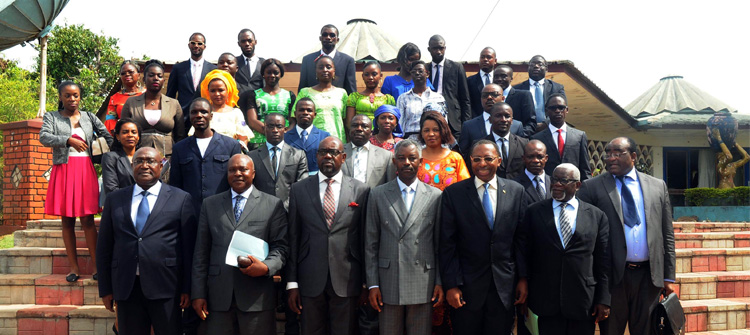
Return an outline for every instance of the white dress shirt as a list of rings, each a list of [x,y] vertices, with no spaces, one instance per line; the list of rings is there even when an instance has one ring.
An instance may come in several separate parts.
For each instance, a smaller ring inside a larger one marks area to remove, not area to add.
[[[502,150],[504,150],[507,156],[509,152],[509,138],[510,132],[504,136],[501,136],[493,132],[492,132],[494,139],[495,143],[499,146],[501,145],[504,147],[498,148],[501,150],[500,155],[502,158]],[[502,137],[503,141],[504,142],[500,143],[499,142]]]
[[[334,48],[331,52],[330,54],[326,54],[321,48],[320,55],[325,55],[331,57],[332,59],[335,58],[335,57],[337,50]]]
[[[529,89],[532,95],[532,99],[534,102],[536,108],[536,98],[535,96],[536,84],[534,83],[538,82],[532,79],[529,79],[530,88]],[[542,91],[543,93],[544,91],[545,79],[543,78],[538,81]]]
[[[643,195],[635,168],[626,174],[624,179],[625,185],[632,195],[636,208],[640,224],[631,228],[623,223],[624,230],[627,249],[626,257],[626,261],[631,262],[637,262],[648,261],[649,259],[645,213]],[[614,176],[618,195],[622,200],[622,183]]]
[[[495,71],[485,72],[480,69],[479,74],[480,72],[480,78],[482,81],[483,86],[484,86],[488,85],[485,83],[486,78],[488,80],[487,82],[491,84],[492,82],[493,84],[493,72]]]
[[[536,189],[537,187],[537,183],[535,179],[538,176],[533,174],[529,171],[530,170],[524,169],[524,171],[526,175],[532,182],[533,187]],[[545,193],[547,189],[545,184],[545,173],[543,169],[542,172],[538,177],[540,178],[542,186],[545,190]]]
[[[302,128],[297,124],[295,127],[296,130],[298,134],[301,139],[303,138],[302,133],[303,129],[307,131],[307,136],[309,137],[311,133],[313,126],[313,124],[312,124],[307,128]]]
[[[134,186],[131,205],[131,219],[135,228],[136,219],[138,208],[143,197],[140,193],[145,190],[136,184]],[[157,183],[148,189],[147,200],[149,207],[149,213],[152,211],[159,194],[162,185],[160,181],[157,181]]]
[[[436,86],[433,82],[433,87],[435,88],[437,92],[442,94],[443,90],[443,82],[445,70],[445,58],[443,58],[443,60],[439,63],[430,62],[431,72],[431,76],[427,79],[431,81],[432,83],[432,78],[434,78],[436,74],[436,69],[437,71],[436,65],[438,65],[440,70],[440,77],[438,78],[438,82]]]
[[[496,217],[497,203],[497,189],[498,191],[497,182],[497,176],[493,176],[492,180],[488,182],[489,186],[488,192],[492,206],[493,217]],[[474,180],[475,188],[477,189],[480,205],[482,204],[485,188],[484,186],[485,182],[478,178],[474,176]]]
[[[509,84],[507,88],[503,90],[503,94],[504,98],[508,99],[507,98],[509,93],[512,86],[510,85]]]
[[[368,158],[370,150],[370,143],[368,140],[362,147],[358,147],[353,144],[352,153],[352,158],[351,162],[353,171],[352,172],[352,177],[366,184],[367,170]],[[359,158],[360,163],[359,165],[359,169],[357,169],[356,162],[356,158]],[[357,153],[358,149],[361,150]]]
[[[251,77],[253,75],[256,69],[258,64],[259,58],[255,53],[253,56],[249,58],[244,56],[246,64],[248,64]]]
[[[567,206],[565,207],[566,215],[569,219],[570,226],[571,230],[571,241],[576,228],[576,224],[578,208],[579,204],[577,198],[573,197],[567,202]],[[560,209],[561,202],[554,199],[552,203],[555,224],[561,243],[565,247],[559,220],[560,213],[561,207]]]
[[[405,184],[400,178],[396,178],[399,188],[402,192],[402,200],[403,198],[403,193],[404,189],[408,188],[409,192],[407,192],[406,197],[404,201],[407,211],[411,212],[410,211],[414,201],[416,190],[419,180],[417,179],[410,185]]]
[[[237,193],[237,192],[230,188],[231,193],[232,197],[232,208],[234,209],[237,199],[235,199],[237,195],[242,195],[243,198],[247,200],[249,197],[254,187],[252,184],[251,185],[248,189],[241,193]]]
[[[558,133],[558,129],[562,130],[562,136],[564,140],[565,144],[567,144],[567,125],[568,124],[564,123],[561,128],[558,128],[554,126],[550,123],[548,126],[549,131],[551,132],[553,141],[555,145],[555,150],[556,148],[559,153]]]
[[[482,115],[484,120],[485,130],[486,130],[485,134],[491,134],[491,126],[492,126],[489,120],[490,116],[489,112],[483,111]]]

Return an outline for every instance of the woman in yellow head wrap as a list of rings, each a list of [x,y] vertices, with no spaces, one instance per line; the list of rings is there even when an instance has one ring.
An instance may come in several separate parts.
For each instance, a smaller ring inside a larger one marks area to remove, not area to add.
[[[223,70],[216,69],[208,73],[200,84],[201,96],[210,101],[213,111],[213,117],[210,122],[210,127],[215,131],[223,135],[237,139],[244,148],[246,148],[247,139],[254,137],[252,130],[246,124],[244,115],[240,109],[236,108],[236,104],[239,99],[236,82],[229,73]],[[193,134],[194,130],[191,126],[189,135]]]

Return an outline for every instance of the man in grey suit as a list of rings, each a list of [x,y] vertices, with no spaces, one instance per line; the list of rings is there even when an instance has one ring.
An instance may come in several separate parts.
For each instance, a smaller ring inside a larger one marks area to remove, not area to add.
[[[308,177],[308,168],[305,152],[284,143],[284,132],[285,120],[284,116],[278,113],[272,113],[265,117],[264,132],[267,140],[266,145],[251,151],[249,155],[255,165],[260,167],[256,173],[253,183],[260,191],[276,196],[283,201],[286,210],[288,207],[289,191],[293,183]]]
[[[342,168],[344,175],[354,178],[366,184],[371,188],[378,186],[395,179],[396,175],[392,155],[389,151],[373,145],[369,141],[372,134],[372,122],[366,115],[358,114],[352,118],[349,129],[349,138],[351,142],[345,144],[344,148],[347,158]]]
[[[525,168],[523,173],[518,175],[514,180],[519,183],[524,187],[529,203],[537,202],[545,199],[549,199],[551,195],[551,181],[550,176],[545,173],[545,167],[548,157],[545,144],[538,140],[532,140],[525,144],[523,158]]]
[[[370,305],[379,312],[380,334],[421,334],[426,335],[431,334],[431,308],[443,302],[443,292],[437,264],[439,210],[441,191],[417,180],[417,172],[421,162],[421,146],[414,141],[407,139],[396,144],[394,162],[398,168],[399,178],[371,190],[368,202],[365,238],[366,283],[369,288],[369,297]]]
[[[330,136],[320,142],[317,152],[317,160],[320,172],[317,177],[308,178],[292,185],[290,194],[289,219],[290,260],[287,268],[289,299],[289,307],[296,313],[301,314],[302,335],[320,335],[324,334],[343,335],[351,334],[355,331],[357,298],[365,293],[363,275],[363,263],[361,235],[369,189],[365,184],[342,173],[341,166],[346,158],[341,140]]]
[[[199,316],[206,320],[206,334],[276,334],[276,328],[274,311],[277,301],[273,278],[283,266],[288,253],[286,212],[281,201],[277,198],[259,191],[252,184],[255,171],[252,160],[244,154],[235,154],[228,163],[228,178],[231,190],[204,199],[200,216],[192,270],[192,305]],[[236,230],[267,241],[269,249],[267,257],[263,261],[249,254],[251,264],[237,268],[226,264],[225,259],[229,245]]]
[[[667,295],[674,291],[675,269],[675,248],[671,209],[667,187],[664,181],[639,172],[633,167],[637,159],[637,145],[632,139],[625,137],[614,138],[606,145],[604,158],[607,171],[585,182],[578,194],[579,198],[601,209],[607,216],[610,226],[609,242],[611,247],[612,271],[610,279],[611,303],[611,315],[608,320],[600,323],[601,335],[623,335],[627,323],[630,334],[651,334],[650,316],[658,301],[662,290]]]

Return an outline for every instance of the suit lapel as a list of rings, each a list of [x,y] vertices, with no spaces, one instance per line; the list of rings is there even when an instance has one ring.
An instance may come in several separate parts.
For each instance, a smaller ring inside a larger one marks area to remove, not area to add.
[[[171,190],[169,186],[162,183],[162,185],[153,208],[152,209],[145,224],[141,233],[141,236],[145,236],[147,231],[151,226],[154,220],[156,220],[159,215],[158,213],[161,213],[163,208],[168,201],[171,196]],[[151,214],[157,214],[155,215],[150,215]]]
[[[559,153],[559,151],[555,145],[555,142],[549,129],[543,129],[542,132],[543,140],[541,140],[545,143],[549,143],[552,149],[551,151],[548,147],[547,152],[548,155],[556,157],[558,161],[562,162],[562,158]]]
[[[317,143],[318,142],[319,132],[317,128],[313,127],[308,135],[307,141],[305,143],[304,147],[305,151],[306,151],[312,147],[313,143]]]
[[[613,206],[615,209],[620,220],[620,224],[624,223],[620,197],[617,191],[616,185],[615,181],[613,177],[609,172],[605,172],[602,180],[605,189],[611,201]]]
[[[232,203],[232,194],[230,190],[223,193],[222,199],[221,203],[225,213],[226,217],[229,218],[226,222],[228,224],[228,228],[233,231],[235,229],[234,225],[235,221],[234,219],[235,217],[233,208]]]
[[[376,163],[383,161],[381,154],[383,154],[376,147],[371,145],[368,154],[368,161],[366,169],[367,179],[365,179],[369,182],[376,179],[376,176],[374,175],[374,171],[376,167]]]
[[[248,220],[248,218],[251,213],[251,211],[257,207],[259,203],[259,199],[260,195],[256,187],[251,192],[246,202],[241,215],[240,214],[240,219],[236,227],[240,227],[244,222]]]
[[[284,137],[285,142],[289,143],[290,144],[294,144],[298,147],[304,149],[301,142],[301,138],[298,135],[296,128],[294,128],[286,133]]]
[[[466,195],[471,203],[475,208],[475,209],[484,219],[485,227],[489,228],[489,224],[484,214],[484,210],[480,201],[478,195],[476,188],[474,188],[474,178],[478,178],[476,176],[471,178],[471,183],[466,183],[466,187],[465,189]]]
[[[190,136],[186,139],[188,142],[188,146],[191,151],[198,157],[204,157],[200,154],[200,150],[197,145],[197,141],[195,137],[194,136]]]
[[[267,171],[271,177],[271,178],[275,180],[274,173],[274,169],[271,164],[270,154],[269,153],[267,148],[265,144],[263,144],[257,149],[262,162]],[[279,164],[280,168],[283,164]]]
[[[553,203],[551,200],[547,200],[549,205],[545,206],[541,214],[542,216],[542,222],[545,232],[550,235],[551,239],[555,242],[552,243],[560,250],[566,249],[562,245],[557,229],[555,222],[554,212],[553,207]]]
[[[118,161],[117,159],[117,164],[120,164],[119,169],[123,171],[126,171],[132,181],[134,181],[134,178],[131,164],[129,160],[128,159],[127,155],[120,151],[118,151],[120,155]]]
[[[408,218],[409,214],[406,207],[402,197],[398,182],[395,180],[387,183],[388,187],[385,193],[387,199],[396,213],[400,220],[400,222],[405,222]]]
[[[323,213],[322,204],[319,192],[320,192],[319,177],[315,176],[310,177],[309,187],[307,188],[308,194],[312,201],[313,206],[321,219],[324,226],[326,225],[324,211]]]
[[[353,187],[352,178],[344,175],[342,177],[342,183],[339,197],[337,207],[333,221],[332,229],[335,229],[339,220],[348,206],[347,199],[353,199]]]
[[[496,178],[497,182],[496,207],[494,218],[493,229],[493,235],[499,231],[499,227],[501,223],[500,215],[497,214],[506,213],[505,208],[507,203],[509,203],[505,200],[506,192],[506,184],[502,178]]]
[[[579,199],[579,205],[577,210],[576,227],[566,248],[567,249],[572,245],[580,238],[579,235],[584,232],[589,228],[588,225],[592,223],[588,218],[589,216],[589,208],[584,208]]]
[[[352,176],[354,176],[353,163],[354,156],[353,155],[353,145],[350,141],[350,143],[346,143],[344,146],[344,150],[347,156],[347,158],[344,163],[347,172]]]
[[[240,55],[239,60],[241,60],[241,63],[239,62],[238,61],[240,68],[238,75],[241,75],[249,79],[250,79],[252,74],[249,71],[249,64],[245,62],[245,58],[244,55]]]
[[[196,90],[193,86],[192,68],[192,64],[190,60],[188,60],[184,63],[186,63],[185,78],[186,76],[188,86],[191,92],[193,92]]]
[[[220,136],[221,136],[219,133],[215,132],[214,133],[206,149],[205,153],[202,157],[210,157],[210,154],[220,145],[219,142],[221,140]],[[197,150],[197,142],[194,139],[195,146]],[[198,153],[199,155],[199,150]],[[201,157],[200,155],[198,156]]]

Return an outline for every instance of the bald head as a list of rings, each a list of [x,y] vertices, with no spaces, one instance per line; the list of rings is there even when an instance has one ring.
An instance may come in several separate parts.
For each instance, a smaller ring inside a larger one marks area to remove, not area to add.
[[[255,173],[254,164],[252,160],[249,156],[242,154],[235,154],[229,159],[227,171],[228,175],[228,181],[232,189],[237,193],[242,193],[251,187],[253,182]]]
[[[320,141],[316,157],[320,172],[322,174],[329,178],[331,178],[337,174],[340,170],[342,165],[346,158],[343,147],[343,143],[340,139],[330,136]]]
[[[132,162],[132,166],[134,179],[137,185],[143,189],[147,190],[158,182],[161,175],[162,165],[162,156],[159,151],[152,147],[142,147],[135,152]]]

